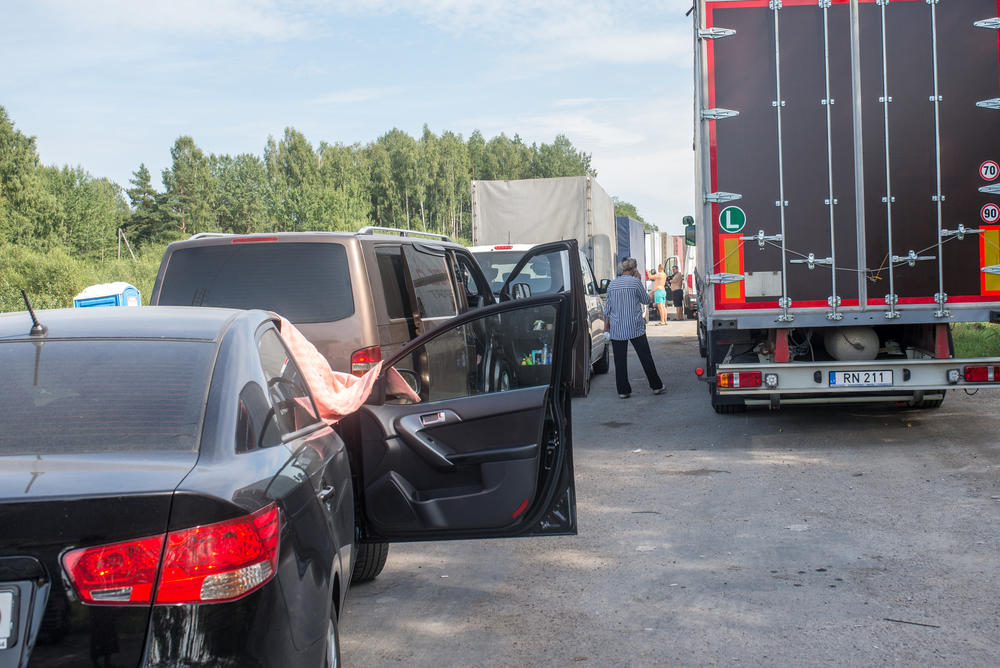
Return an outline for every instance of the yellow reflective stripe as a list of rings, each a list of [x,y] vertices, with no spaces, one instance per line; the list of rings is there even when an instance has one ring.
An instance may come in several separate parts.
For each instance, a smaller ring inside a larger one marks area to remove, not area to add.
[[[983,231],[980,235],[980,258],[982,267],[994,266],[1000,264],[1000,227],[982,227]],[[1000,275],[981,273],[981,286],[982,294],[1000,294]]]
[[[721,235],[722,253],[724,259],[723,268],[724,273],[743,274],[743,257],[742,242],[738,233],[730,235]],[[728,301],[744,301],[744,281],[737,281],[723,285],[723,300]]]

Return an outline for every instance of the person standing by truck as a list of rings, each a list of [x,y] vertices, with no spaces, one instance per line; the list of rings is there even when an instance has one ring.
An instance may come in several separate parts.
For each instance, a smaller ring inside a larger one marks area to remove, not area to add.
[[[642,365],[650,387],[655,395],[663,392],[663,384],[657,372],[650,350],[645,331],[645,324],[642,314],[642,305],[649,305],[649,297],[637,272],[637,261],[633,258],[627,258],[621,262],[621,275],[608,284],[605,311],[605,331],[609,333],[614,357],[616,385],[619,398],[629,398],[632,390],[628,379],[627,362],[628,345],[630,341]]]
[[[650,277],[653,282],[653,301],[656,306],[659,318],[661,324],[665,324],[667,320],[667,310],[666,306],[667,298],[666,288],[667,278],[663,265],[659,264],[655,273]]]
[[[683,303],[683,286],[684,276],[679,271],[677,265],[673,265],[671,274],[669,278],[670,299],[676,310],[675,320],[684,320]]]

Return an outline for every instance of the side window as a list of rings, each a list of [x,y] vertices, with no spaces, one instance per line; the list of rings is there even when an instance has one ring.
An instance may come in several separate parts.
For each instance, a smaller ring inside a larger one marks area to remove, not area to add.
[[[259,343],[259,350],[262,367],[267,384],[266,391],[267,398],[271,411],[271,417],[280,435],[288,434],[318,421],[317,413],[306,384],[296,364],[281,341],[279,335],[272,329],[264,332]]]
[[[473,266],[473,261],[462,254],[456,253],[457,262],[459,274],[459,283],[464,289],[467,302],[470,308],[478,306],[481,299],[483,304],[489,303],[489,296],[493,295],[489,284],[481,283],[481,279]]]
[[[531,296],[536,296],[561,293],[571,290],[572,286],[570,271],[569,253],[566,249],[550,251],[534,255],[514,278],[510,281],[510,285],[527,284]]]
[[[408,318],[412,316],[405,280],[405,276],[401,251],[398,247],[382,247],[375,250],[376,259],[383,289],[384,302],[390,319]]]
[[[457,314],[454,292],[445,256],[423,252],[413,247],[403,247],[416,298],[418,314],[423,318],[450,317]]]
[[[512,389],[550,384],[552,377],[552,361],[559,353],[553,349],[557,310],[556,305],[542,304],[482,317],[455,327],[449,327],[392,366],[413,386],[421,402],[427,402],[500,392]],[[406,396],[389,394],[385,403],[412,403]]]
[[[583,276],[583,282],[585,294],[590,295],[597,295],[597,286],[589,260],[584,253],[580,250],[580,259]]]
[[[236,452],[241,453],[280,444],[281,440],[276,421],[271,418],[270,406],[263,390],[257,382],[248,382],[242,390],[239,397],[236,436]]]

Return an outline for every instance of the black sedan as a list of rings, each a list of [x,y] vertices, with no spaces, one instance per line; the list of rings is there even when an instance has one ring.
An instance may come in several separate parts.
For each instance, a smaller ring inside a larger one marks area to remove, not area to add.
[[[576,533],[565,350],[569,335],[565,298],[556,296],[500,305],[462,316],[416,340],[389,361],[367,404],[332,428],[320,419],[302,372],[282,340],[276,316],[260,311],[150,307],[38,312],[38,328],[27,313],[0,315],[0,615],[0,668],[25,665],[94,666],[326,666],[339,663],[337,620],[350,582],[353,546],[358,542]],[[481,367],[496,354],[519,355],[519,372],[511,389],[484,386]]]

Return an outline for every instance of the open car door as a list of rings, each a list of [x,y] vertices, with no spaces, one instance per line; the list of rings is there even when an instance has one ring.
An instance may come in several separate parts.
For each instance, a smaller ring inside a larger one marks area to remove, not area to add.
[[[569,293],[570,298],[570,326],[572,339],[571,384],[573,395],[587,396],[589,392],[594,340],[586,303],[580,252],[576,240],[565,240],[535,246],[525,253],[511,271],[499,293],[500,302],[534,296]]]
[[[576,524],[568,382],[569,296],[559,294],[492,305],[466,313],[417,338],[388,360],[374,393],[382,399],[358,410],[357,430],[360,441],[362,505],[359,521],[364,541],[430,540],[533,535],[576,534]]]

